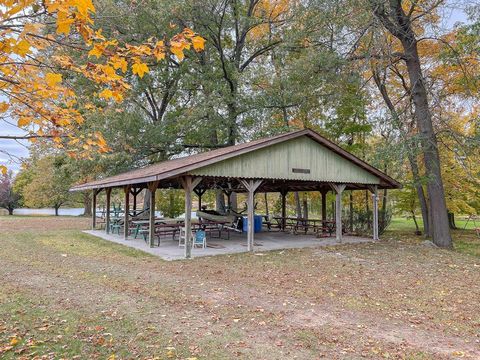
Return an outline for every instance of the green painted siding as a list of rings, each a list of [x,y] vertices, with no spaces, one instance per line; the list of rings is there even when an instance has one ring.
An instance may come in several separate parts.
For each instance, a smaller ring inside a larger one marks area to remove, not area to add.
[[[335,182],[370,184],[379,184],[379,178],[359,167],[309,138],[304,136],[231,158],[218,163],[206,166],[192,171],[193,175],[234,177],[241,178],[261,178]],[[295,173],[292,169],[299,169]],[[304,173],[308,169],[311,173]]]

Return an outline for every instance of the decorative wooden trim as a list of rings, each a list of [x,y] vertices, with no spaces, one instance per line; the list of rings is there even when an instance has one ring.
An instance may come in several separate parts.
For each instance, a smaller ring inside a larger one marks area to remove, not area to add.
[[[196,195],[200,197],[204,195],[207,190],[206,188],[194,188],[193,190]]]
[[[340,194],[345,190],[346,186],[346,184],[329,183],[329,184],[332,189],[336,194]]]
[[[151,181],[153,182],[149,182],[147,185],[148,190],[151,192],[155,191],[157,189],[160,182],[161,181]]]
[[[247,244],[247,251],[253,251],[254,247],[254,200],[255,192],[261,184],[262,184],[263,180],[251,180],[239,179],[239,181],[248,191],[247,209],[248,209],[248,221]]]

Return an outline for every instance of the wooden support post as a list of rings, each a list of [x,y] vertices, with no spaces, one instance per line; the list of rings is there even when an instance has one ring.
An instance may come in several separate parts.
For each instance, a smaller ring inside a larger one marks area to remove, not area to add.
[[[136,215],[137,203],[137,189],[133,188],[130,191],[133,197],[133,206],[132,211],[133,209],[133,214]]]
[[[139,193],[135,193],[133,196],[133,210],[136,216],[137,204],[137,194]]]
[[[202,197],[203,195],[206,191],[206,189],[198,189],[196,188],[192,191],[194,191],[198,198],[198,211],[201,211],[202,209]]]
[[[335,218],[336,224],[336,240],[341,243],[342,241],[342,194],[346,186],[345,184],[330,184],[331,188],[335,191],[336,195],[335,214],[336,214]]]
[[[188,175],[179,179],[185,192],[185,254],[185,258],[191,258],[192,244],[191,217],[192,206],[192,202],[191,195],[196,186],[201,182],[202,178],[200,177],[193,177]]]
[[[283,190],[280,192],[281,196],[281,215],[282,219],[281,228],[282,231],[285,231],[286,225],[286,197],[288,192],[287,190]]]
[[[254,247],[254,200],[255,192],[261,184],[263,180],[247,180],[239,179],[240,182],[245,188],[248,192],[247,210],[248,218],[247,245],[247,251],[253,251]]]
[[[131,188],[130,193],[133,197],[133,215],[136,216],[137,214],[137,195],[144,189],[140,188]]]
[[[378,186],[376,185],[372,185],[374,186],[369,186],[369,190],[372,192],[373,206],[373,227],[373,240],[379,240],[379,232],[378,211]]]
[[[322,232],[325,233],[326,231],[325,226],[326,228],[327,214],[327,205],[326,200],[328,191],[328,189],[324,189],[324,188],[320,190],[321,198],[321,210],[322,228]]]
[[[110,232],[110,216],[111,198],[111,194],[112,188],[106,188],[106,215],[105,230],[108,235]]]
[[[92,230],[95,230],[96,228],[96,213],[97,199],[98,189],[93,189],[92,194]]]
[[[320,190],[321,198],[321,218],[324,223],[327,219],[327,205],[326,201],[328,190],[326,189],[322,189]]]
[[[155,224],[155,198],[156,190],[158,186],[159,182],[155,181],[153,182],[148,183],[148,190],[150,193],[149,214],[149,245],[150,247],[154,247]]]
[[[127,187],[124,187],[125,200],[124,211],[124,239],[127,240],[128,238],[129,223],[130,201],[130,196],[129,198],[130,192],[130,186],[125,186]]]

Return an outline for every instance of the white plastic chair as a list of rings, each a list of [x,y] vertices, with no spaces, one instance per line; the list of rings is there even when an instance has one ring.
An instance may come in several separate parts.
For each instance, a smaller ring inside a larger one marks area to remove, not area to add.
[[[186,236],[186,228],[184,227],[180,227],[179,240],[179,247],[183,247],[185,246]],[[192,233],[191,234],[191,239],[193,242],[194,237]]]

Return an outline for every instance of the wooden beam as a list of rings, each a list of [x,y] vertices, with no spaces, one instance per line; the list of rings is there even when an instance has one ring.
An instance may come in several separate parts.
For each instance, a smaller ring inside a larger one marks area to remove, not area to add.
[[[336,195],[336,204],[335,209],[336,217],[335,222],[336,220],[336,240],[341,243],[342,241],[343,234],[342,233],[342,194],[346,186],[345,184],[336,184],[332,183],[331,185],[330,183],[331,189],[335,191]]]
[[[111,194],[112,188],[107,188],[105,189],[106,193],[106,215],[105,230],[108,235],[110,232],[110,216],[111,198]]]
[[[148,190],[150,193],[149,215],[149,245],[150,247],[154,247],[155,224],[155,194],[159,183],[160,182],[156,181],[154,182],[148,183]]]
[[[185,192],[185,246],[185,258],[191,258],[192,245],[191,217],[192,205],[192,201],[191,196],[192,192],[195,188],[201,182],[202,178],[200,177],[195,177],[188,175],[180,178],[180,182]]]
[[[129,205],[130,199],[129,197],[130,193],[130,186],[128,185],[124,187],[125,202],[124,209],[124,239],[126,240],[128,239],[129,219],[130,203]]]
[[[240,179],[239,181],[245,188],[248,192],[247,210],[248,216],[247,215],[248,220],[247,243],[247,251],[254,251],[254,200],[255,192],[262,183],[262,180],[248,180]]]
[[[97,200],[97,196],[98,192],[97,189],[93,189],[95,190],[92,190],[92,230],[95,230],[96,228],[96,214]]]
[[[325,228],[325,223],[327,220],[327,205],[326,201],[328,190],[329,189],[322,189],[320,190],[321,198],[321,214],[322,224],[322,228]],[[322,231],[325,232],[325,230]]]
[[[198,198],[198,211],[201,211],[202,203],[202,198],[203,194],[208,190],[206,188],[200,189],[201,188],[196,188],[192,191],[194,191]]]
[[[281,225],[282,229],[280,230],[285,231],[286,225],[286,197],[288,193],[289,192],[285,189],[284,189],[280,192],[281,196],[281,211],[282,223]]]
[[[378,186],[376,185],[368,185],[369,189],[372,194],[373,206],[373,236],[373,240],[379,240],[379,226],[378,217]]]

